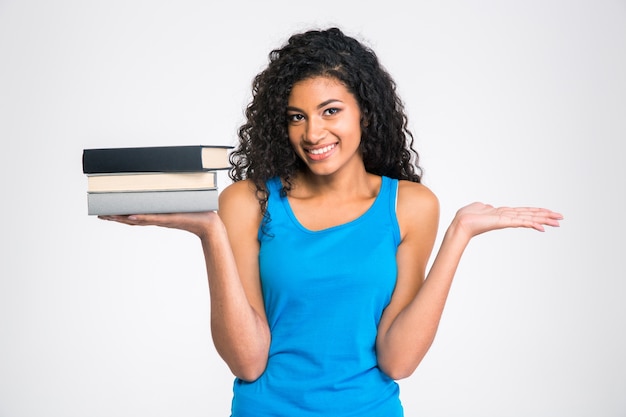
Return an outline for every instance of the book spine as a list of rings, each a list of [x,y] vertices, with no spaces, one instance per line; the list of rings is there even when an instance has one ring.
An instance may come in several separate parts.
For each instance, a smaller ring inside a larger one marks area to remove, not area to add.
[[[189,172],[161,173],[149,172],[94,174],[87,174],[87,191],[91,192],[152,191],[167,191],[201,189],[209,189],[217,187],[217,175],[216,171],[203,171],[201,172]]]
[[[101,193],[87,193],[88,209],[88,215],[119,215],[159,213],[194,212],[217,211],[218,203],[218,189],[205,190],[166,191],[148,192],[123,192]]]
[[[83,172],[87,174],[124,172],[149,172],[170,171],[174,172],[197,171],[205,170],[202,163],[202,146],[182,146],[176,147],[122,148],[84,149],[83,154]]]

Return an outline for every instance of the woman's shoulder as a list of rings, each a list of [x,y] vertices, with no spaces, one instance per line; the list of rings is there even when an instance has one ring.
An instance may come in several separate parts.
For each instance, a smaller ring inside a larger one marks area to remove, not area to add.
[[[221,191],[220,195],[229,198],[245,198],[250,196],[250,194],[254,195],[256,189],[254,183],[250,180],[246,179],[246,180],[235,181],[229,184]]]
[[[251,215],[257,212],[260,214],[260,208],[257,197],[257,191],[254,183],[249,180],[243,180],[239,181],[236,181],[228,185],[220,192],[219,199],[219,212],[235,212],[239,214],[246,214]]]
[[[438,199],[434,192],[424,184],[406,180],[398,180],[398,204],[408,204],[412,206],[416,205],[426,205],[430,206],[434,205],[438,205]]]
[[[404,180],[399,180],[398,184],[397,207],[396,212],[402,229],[408,229],[411,224],[421,229],[427,225],[434,224],[438,224],[440,207],[438,198],[432,190],[423,184]]]

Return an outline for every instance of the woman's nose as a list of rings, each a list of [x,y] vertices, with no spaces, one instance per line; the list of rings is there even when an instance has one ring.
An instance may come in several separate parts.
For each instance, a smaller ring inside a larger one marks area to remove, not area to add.
[[[312,143],[315,143],[321,140],[326,136],[326,132],[325,125],[323,119],[313,117],[308,120],[307,121],[305,134],[306,136],[306,140]]]

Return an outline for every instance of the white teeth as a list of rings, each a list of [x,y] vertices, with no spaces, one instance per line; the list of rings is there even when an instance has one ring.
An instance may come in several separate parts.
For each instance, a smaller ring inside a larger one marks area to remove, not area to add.
[[[331,150],[335,145],[336,144],[331,144],[333,145],[329,145],[322,148],[309,150],[308,152],[312,154],[317,155],[323,154]]]

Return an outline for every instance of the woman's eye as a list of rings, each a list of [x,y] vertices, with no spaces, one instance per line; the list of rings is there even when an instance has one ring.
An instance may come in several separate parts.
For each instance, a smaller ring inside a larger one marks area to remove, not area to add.
[[[327,115],[333,115],[339,112],[339,109],[337,108],[329,108],[324,111],[324,113]]]
[[[300,114],[288,114],[287,117],[289,122],[297,122],[303,120],[303,116]]]

